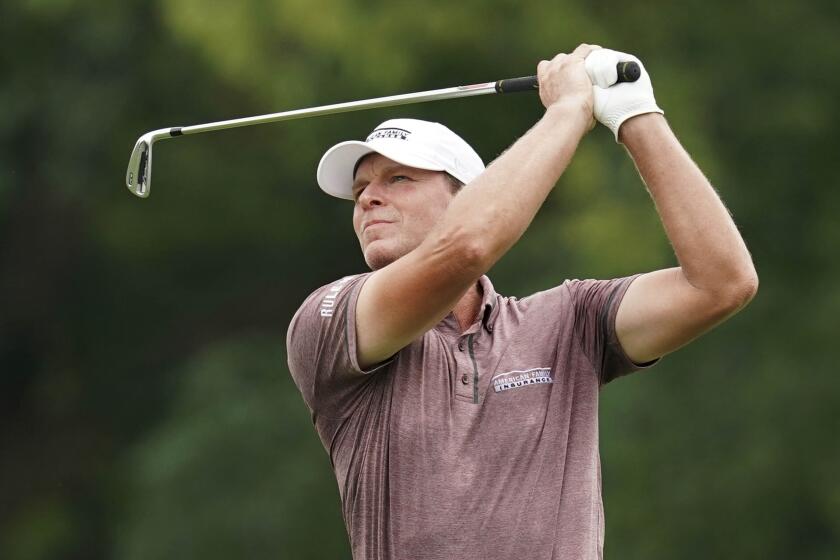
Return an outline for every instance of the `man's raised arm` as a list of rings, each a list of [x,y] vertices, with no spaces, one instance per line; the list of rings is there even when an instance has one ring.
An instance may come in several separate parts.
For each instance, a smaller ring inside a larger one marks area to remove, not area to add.
[[[582,44],[570,55],[560,54],[551,61],[542,61],[538,67],[541,100],[546,107],[545,115],[524,135],[451,201],[442,218],[418,247],[406,255],[372,274],[361,289],[356,308],[356,326],[359,363],[363,368],[385,360],[431,328],[447,315],[467,291],[520,237],[571,160],[579,142],[593,124],[593,104],[592,85],[584,66],[584,59],[593,48]]]
[[[651,194],[680,266],[643,275],[632,283],[621,302],[616,319],[616,332],[625,352],[636,363],[647,362],[675,350],[735,313],[750,301],[757,291],[758,279],[750,254],[729,213],[711,185],[677,140],[662,115],[653,113],[630,118],[619,129],[619,138],[626,146]]]

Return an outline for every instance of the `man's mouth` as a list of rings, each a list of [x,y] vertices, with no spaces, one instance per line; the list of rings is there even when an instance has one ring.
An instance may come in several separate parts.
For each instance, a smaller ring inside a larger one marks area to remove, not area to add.
[[[393,222],[382,220],[373,220],[371,221],[366,223],[363,227],[363,231],[365,231],[371,227],[379,225],[388,224],[392,223]]]

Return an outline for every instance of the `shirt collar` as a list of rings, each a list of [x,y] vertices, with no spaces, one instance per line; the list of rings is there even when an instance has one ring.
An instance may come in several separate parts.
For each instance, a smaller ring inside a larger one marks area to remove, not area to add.
[[[489,333],[493,333],[493,324],[498,314],[497,306],[496,302],[497,296],[492,284],[487,276],[483,274],[478,281],[482,291],[482,301],[478,316],[479,322],[474,324],[462,334],[456,318],[451,312],[437,324],[436,328],[448,333],[454,333],[460,335],[469,333],[473,331],[484,329]]]
[[[481,319],[483,327],[489,332],[493,332],[493,326],[496,316],[497,299],[495,290],[490,280],[486,275],[482,275],[478,280],[483,292],[481,311]]]

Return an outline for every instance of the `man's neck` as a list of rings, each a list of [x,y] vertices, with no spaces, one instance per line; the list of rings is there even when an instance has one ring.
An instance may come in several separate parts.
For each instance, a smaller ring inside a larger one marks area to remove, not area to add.
[[[483,295],[483,291],[479,282],[475,282],[456,304],[452,312],[458,322],[461,332],[466,331],[477,319],[480,311]]]

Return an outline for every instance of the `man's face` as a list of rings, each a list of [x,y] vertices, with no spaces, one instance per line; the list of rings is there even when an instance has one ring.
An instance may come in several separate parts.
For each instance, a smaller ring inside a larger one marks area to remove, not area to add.
[[[382,268],[419,246],[440,218],[453,197],[452,186],[443,172],[423,170],[401,165],[379,154],[374,153],[364,157],[358,168],[353,186],[354,207],[353,226],[360,243],[366,263],[373,271]]]

